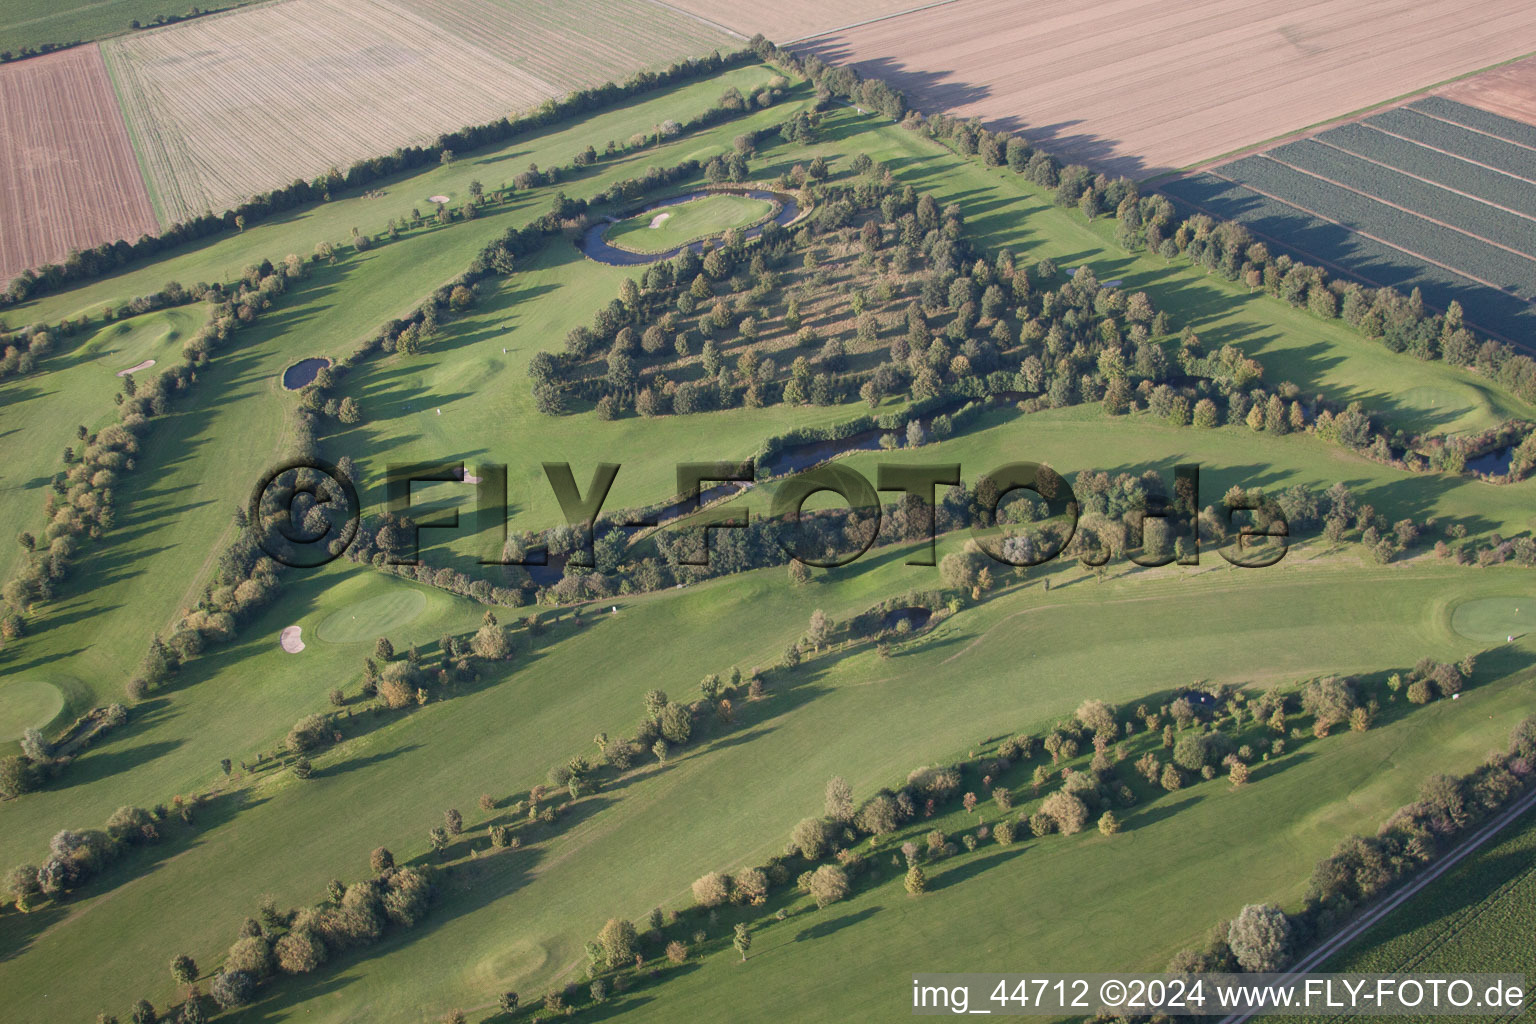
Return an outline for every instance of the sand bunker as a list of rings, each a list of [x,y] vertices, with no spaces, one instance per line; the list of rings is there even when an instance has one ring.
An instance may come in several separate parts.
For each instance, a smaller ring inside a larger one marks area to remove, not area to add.
[[[478,484],[482,482],[482,478],[466,471],[466,472],[463,478],[464,482],[471,484]]]
[[[670,217],[672,213],[664,212],[654,216],[649,225],[649,229],[656,229],[662,226]]]
[[[117,376],[122,377],[155,366],[156,360],[152,359],[148,359],[137,365],[117,372]]]
[[[280,645],[285,652],[292,654],[300,653],[305,649],[305,645],[301,639],[301,627],[297,625],[286,627],[280,634]]]
[[[443,195],[436,195],[429,197],[429,201],[435,203],[446,203],[450,201],[450,197]]]

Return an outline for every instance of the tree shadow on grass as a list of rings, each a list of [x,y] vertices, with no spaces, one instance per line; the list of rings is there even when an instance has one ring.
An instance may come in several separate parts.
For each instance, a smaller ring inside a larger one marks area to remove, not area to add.
[[[824,938],[844,929],[860,924],[885,908],[879,905],[873,905],[853,913],[843,915],[818,922],[800,930],[794,937],[794,941],[812,940]]]

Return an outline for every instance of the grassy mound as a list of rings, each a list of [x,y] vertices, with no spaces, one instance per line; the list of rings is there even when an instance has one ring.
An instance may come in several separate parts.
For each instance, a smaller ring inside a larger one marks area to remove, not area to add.
[[[664,252],[691,241],[722,234],[733,228],[746,228],[762,220],[772,212],[774,206],[766,201],[739,195],[717,194],[702,197],[658,210],[654,209],[618,222],[607,234],[607,240],[614,245],[640,252]]]
[[[44,728],[54,720],[64,708],[65,701],[64,694],[52,683],[42,680],[29,679],[9,684],[0,691],[0,742],[18,739],[27,728]]]
[[[1460,635],[1474,641],[1505,642],[1508,636],[1518,637],[1536,629],[1536,597],[1487,597],[1464,602],[1453,610],[1451,620],[1452,629]]]
[[[314,635],[330,643],[347,643],[370,642],[392,630],[405,626],[419,617],[426,608],[427,598],[420,590],[402,588],[373,596],[335,611],[321,622]]]

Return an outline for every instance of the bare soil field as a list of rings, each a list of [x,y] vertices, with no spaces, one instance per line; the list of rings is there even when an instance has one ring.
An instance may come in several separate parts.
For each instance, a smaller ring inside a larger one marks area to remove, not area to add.
[[[386,0],[288,0],[117,39],[103,44],[155,205],[166,223],[229,207],[252,194],[405,145],[429,143],[444,132],[526,110],[554,96],[733,43],[731,37],[684,15],[642,0],[579,0],[554,6],[528,0],[408,3]]]
[[[798,47],[833,62],[850,63],[901,88],[917,108],[979,117],[994,127],[1017,130],[1051,151],[1114,173],[1143,178],[1200,162],[1536,50],[1536,8],[1513,0],[1488,0],[1472,18],[1458,0],[1365,0],[1347,5],[1315,0],[1266,9],[1232,0],[1109,0],[1087,8],[1011,0],[961,0],[951,4],[821,36]]]
[[[0,66],[0,286],[28,267],[64,259],[71,250],[156,232],[158,227],[110,81],[96,46],[83,46],[46,56]]]
[[[1513,63],[1435,90],[1436,94],[1451,100],[1487,110],[1500,115],[1536,125],[1536,57]]]
[[[667,0],[667,6],[691,13],[749,37],[759,32],[779,45],[929,6],[939,6],[956,0],[844,0],[831,4],[823,0],[787,0],[774,4],[747,4],[739,0]]]

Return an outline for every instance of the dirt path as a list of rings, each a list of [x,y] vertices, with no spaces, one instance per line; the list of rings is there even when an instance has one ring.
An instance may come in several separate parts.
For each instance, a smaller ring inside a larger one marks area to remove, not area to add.
[[[1446,856],[1391,893],[1388,897],[1358,916],[1345,927],[1316,946],[1283,975],[1279,982],[1294,981],[1302,975],[1316,970],[1378,923],[1390,915],[1415,895],[1434,882],[1536,805],[1536,791],[1532,791],[1485,825]],[[1253,1017],[1254,1013],[1234,1013],[1222,1019],[1221,1024],[1242,1024]]]

